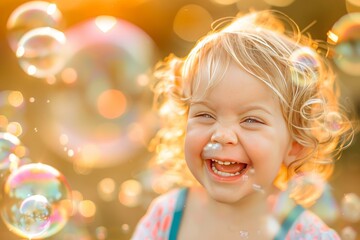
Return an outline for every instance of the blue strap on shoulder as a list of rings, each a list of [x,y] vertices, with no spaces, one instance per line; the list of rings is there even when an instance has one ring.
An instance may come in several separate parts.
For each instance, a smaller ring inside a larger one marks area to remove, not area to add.
[[[285,239],[288,232],[294,223],[301,214],[305,209],[301,206],[300,205],[296,205],[290,212],[286,218],[283,222],[281,226],[280,230],[276,236],[275,236],[274,240],[281,240]]]
[[[180,226],[181,221],[183,213],[184,206],[186,201],[188,190],[188,188],[183,188],[179,190],[179,193],[178,198],[176,202],[175,209],[173,217],[173,219],[170,230],[169,239],[170,240],[176,240]]]

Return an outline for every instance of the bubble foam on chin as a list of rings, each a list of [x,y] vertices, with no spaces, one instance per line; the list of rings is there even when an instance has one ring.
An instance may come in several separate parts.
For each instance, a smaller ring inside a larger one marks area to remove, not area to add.
[[[222,145],[219,143],[213,143],[209,142],[211,143],[206,144],[204,148],[203,147],[202,157],[206,159],[211,158],[215,155],[222,150]]]

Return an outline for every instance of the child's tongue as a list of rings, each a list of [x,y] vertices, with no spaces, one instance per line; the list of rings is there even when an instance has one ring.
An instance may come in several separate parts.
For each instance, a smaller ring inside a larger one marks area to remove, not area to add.
[[[239,172],[246,167],[246,164],[241,163],[237,163],[228,165],[223,165],[216,162],[214,162],[214,165],[216,169],[222,172],[233,173]]]

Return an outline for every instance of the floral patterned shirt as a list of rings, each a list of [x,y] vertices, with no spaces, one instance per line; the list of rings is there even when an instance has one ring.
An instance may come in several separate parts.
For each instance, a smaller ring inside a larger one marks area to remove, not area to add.
[[[147,212],[139,222],[131,239],[134,240],[175,240],[176,238],[178,227],[180,223],[184,202],[179,202],[179,198],[185,201],[187,189],[175,189],[166,194],[160,196],[153,200]],[[294,212],[293,219],[289,218],[291,220],[286,223],[287,218],[280,229],[284,230],[278,234],[274,239],[297,240],[340,240],[340,238],[334,230],[330,228],[316,215],[311,212],[300,207],[297,207]],[[289,226],[284,228],[284,224]]]

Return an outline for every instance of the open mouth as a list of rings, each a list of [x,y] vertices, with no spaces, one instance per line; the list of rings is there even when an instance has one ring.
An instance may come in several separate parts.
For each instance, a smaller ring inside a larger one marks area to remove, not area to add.
[[[207,160],[208,164],[207,164],[210,171],[214,175],[221,178],[222,179],[227,179],[231,180],[236,179],[240,177],[246,172],[248,168],[248,164],[230,161],[222,161],[214,159],[211,159]]]

